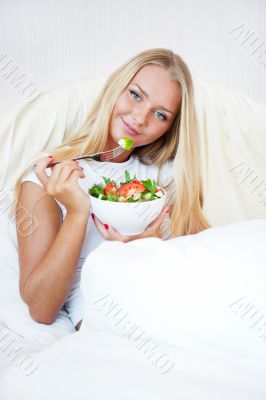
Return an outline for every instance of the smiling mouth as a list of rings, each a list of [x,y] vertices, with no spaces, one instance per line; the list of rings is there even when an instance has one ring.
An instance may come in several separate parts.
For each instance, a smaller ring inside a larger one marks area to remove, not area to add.
[[[127,130],[127,132],[133,136],[135,136],[139,135],[139,132],[132,127],[122,119],[122,121]]]

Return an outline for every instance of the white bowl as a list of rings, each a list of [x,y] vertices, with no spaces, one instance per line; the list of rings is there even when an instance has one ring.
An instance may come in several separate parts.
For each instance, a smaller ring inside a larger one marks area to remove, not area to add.
[[[143,233],[145,229],[151,222],[155,220],[162,210],[165,204],[166,198],[166,192],[162,189],[164,196],[155,200],[140,202],[114,202],[106,200],[102,200],[94,197],[89,194],[92,211],[101,222],[105,224],[105,223],[114,228],[122,235],[135,235]]]

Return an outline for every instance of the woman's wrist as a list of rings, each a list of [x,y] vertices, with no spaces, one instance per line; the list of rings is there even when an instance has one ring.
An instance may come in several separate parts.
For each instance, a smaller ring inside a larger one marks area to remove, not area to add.
[[[67,211],[66,218],[71,219],[72,219],[74,223],[74,221],[82,223],[87,222],[89,218],[90,214],[89,212],[85,212],[81,213],[82,212],[77,212]]]
[[[141,238],[142,237],[141,234],[137,234],[139,235],[125,236],[122,241],[125,243],[127,243]]]

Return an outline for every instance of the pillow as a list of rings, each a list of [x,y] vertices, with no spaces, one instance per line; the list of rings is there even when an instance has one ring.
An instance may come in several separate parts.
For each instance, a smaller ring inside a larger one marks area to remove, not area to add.
[[[266,177],[265,173],[266,123],[266,106],[258,103],[243,95],[208,84],[199,80],[195,80],[195,101],[200,131],[201,162],[204,202],[203,212],[213,227],[239,221],[266,217]]]
[[[119,242],[104,242],[87,257],[81,273],[81,290],[84,301],[84,317],[80,331],[96,330],[123,336],[132,341],[162,343],[179,346],[180,341],[191,349],[205,346],[213,351],[225,350],[230,354],[251,357],[260,357],[266,341],[266,318],[259,320],[266,310],[265,284],[266,278],[266,249],[265,245],[266,229],[266,220],[258,219],[205,230],[201,233],[163,241],[156,238],[150,238],[133,241],[126,244]],[[254,306],[244,319],[243,313],[250,305]],[[257,326],[252,329],[251,325],[258,320]]]
[[[42,92],[34,101],[25,104],[7,113],[0,115],[1,143],[1,149],[0,166],[1,170],[0,187],[5,188],[7,190],[12,190],[18,176],[24,169],[31,159],[35,158],[38,153],[51,150],[58,145],[75,134],[85,121],[89,110],[99,91],[104,81],[105,80],[101,78],[87,80],[73,86]]]

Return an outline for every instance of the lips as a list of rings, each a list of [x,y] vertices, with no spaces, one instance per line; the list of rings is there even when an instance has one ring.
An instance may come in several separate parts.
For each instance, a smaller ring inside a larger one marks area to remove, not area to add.
[[[127,132],[133,136],[135,136],[139,134],[140,133],[125,121],[122,118],[122,121],[127,130]]]

